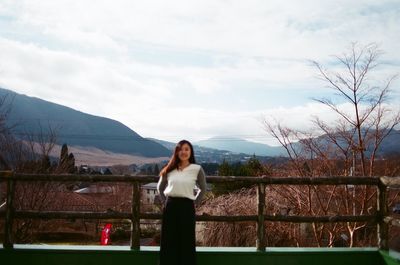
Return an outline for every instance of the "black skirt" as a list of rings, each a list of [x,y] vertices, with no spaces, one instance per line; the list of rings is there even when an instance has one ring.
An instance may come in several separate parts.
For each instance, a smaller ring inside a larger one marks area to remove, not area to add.
[[[171,197],[167,197],[163,211],[162,216],[161,239],[159,261],[159,265],[196,265],[196,253],[195,246],[196,242],[195,235],[195,212],[194,201],[188,198]]]

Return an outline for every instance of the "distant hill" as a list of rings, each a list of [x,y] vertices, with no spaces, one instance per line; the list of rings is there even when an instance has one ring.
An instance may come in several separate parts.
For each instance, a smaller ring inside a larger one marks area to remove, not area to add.
[[[14,129],[15,136],[22,138],[27,134],[37,134],[42,130],[44,134],[48,133],[48,127],[56,128],[58,132],[58,144],[66,143],[70,146],[93,147],[101,150],[119,154],[126,154],[138,157],[142,156],[151,158],[160,157],[170,157],[171,151],[174,147],[175,143],[149,138],[144,138],[120,122],[106,118],[87,114],[68,107],[53,103],[37,98],[16,93],[10,90],[0,88],[0,96],[9,95],[13,100],[13,105],[7,121],[7,125],[18,124]],[[219,162],[223,160],[240,161],[253,154],[266,157],[279,156],[287,156],[282,147],[275,147],[264,144],[257,143],[238,138],[214,137],[207,140],[194,142],[197,157],[204,162]],[[381,155],[400,154],[400,130],[395,130],[383,141],[379,154]]]
[[[221,163],[224,161],[233,163],[236,162],[244,162],[251,158],[253,155],[242,153],[244,152],[239,153],[230,151],[200,146],[196,144],[193,144],[194,149],[197,163]],[[176,145],[176,143],[156,139],[152,138],[147,138],[157,142],[161,144],[170,150],[171,155]],[[276,161],[274,158],[267,156],[256,156],[260,161],[269,162],[272,160]]]
[[[212,148],[222,150],[226,150],[232,152],[239,153],[243,153],[251,155],[255,154],[259,156],[284,156],[286,155],[283,148],[279,146],[280,147],[269,146],[269,145],[253,142],[238,138],[228,137],[215,137],[200,141],[193,143],[195,144],[204,147]]]
[[[170,150],[170,155],[172,155],[172,152],[171,151],[173,151],[176,145],[176,143],[163,140],[152,138],[146,138],[152,141],[154,141],[162,145],[168,149],[169,150]]]
[[[37,98],[15,93],[13,91],[0,88],[0,97],[8,94],[9,98],[13,98],[12,108],[7,120],[7,125],[18,124],[14,129],[14,133],[18,138],[23,138],[28,134],[37,134],[42,130],[44,134],[49,132],[48,127],[56,128],[58,134],[57,143],[60,144],[66,143],[71,146],[94,147],[103,150],[107,150],[116,153],[128,154],[137,156],[152,157],[164,157],[170,155],[170,151],[159,143],[144,138],[120,122],[107,118],[91,115],[57,104],[53,103]]]
[[[383,154],[382,153],[386,155],[395,155],[393,154],[399,155],[400,153],[400,130],[393,130],[389,136],[382,142],[381,150],[383,150],[379,153]]]
[[[243,153],[251,155],[254,154],[260,156],[287,156],[287,154],[283,147],[280,146],[276,147],[244,140],[245,139],[226,137],[214,137],[209,139],[193,143],[198,146],[212,148],[220,150],[226,150],[230,152],[239,153]],[[383,141],[377,154],[380,156],[396,155],[400,155],[400,130],[393,130]],[[320,143],[328,142],[328,139],[326,135],[322,135],[317,138]],[[367,146],[366,154],[369,155],[371,150],[372,150],[372,146]],[[300,147],[298,143],[295,143],[294,146],[299,148]],[[344,140],[340,142],[340,136],[339,138],[339,142],[347,143]]]
[[[400,130],[395,130],[395,129],[390,132],[390,133],[383,141],[380,146],[378,150],[377,155],[382,156],[395,155],[399,155],[400,153]],[[323,144],[328,144],[326,143],[330,142],[327,135],[322,135],[316,138],[319,142]],[[371,141],[370,145],[366,146],[366,150],[365,154],[368,156],[370,155],[373,149],[373,142]],[[348,146],[347,145],[347,141],[339,136],[337,136],[338,141],[342,147]],[[355,135],[354,140],[354,142],[357,142],[357,139]],[[375,132],[372,129],[371,132]]]
[[[194,143],[193,142],[193,147],[196,153],[197,152],[205,152],[203,151],[221,153],[225,154],[229,154],[233,153],[233,152],[225,150],[220,150],[215,148],[211,148],[197,145]],[[146,138],[148,139],[159,143],[171,151],[171,155],[172,155],[172,151],[174,151],[174,149],[177,143],[157,139],[153,138]]]

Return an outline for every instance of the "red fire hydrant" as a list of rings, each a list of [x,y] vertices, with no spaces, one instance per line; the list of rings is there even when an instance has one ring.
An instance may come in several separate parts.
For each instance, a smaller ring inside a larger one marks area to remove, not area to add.
[[[109,245],[110,243],[110,239],[112,224],[108,223],[107,223],[102,230],[101,239],[101,245]]]

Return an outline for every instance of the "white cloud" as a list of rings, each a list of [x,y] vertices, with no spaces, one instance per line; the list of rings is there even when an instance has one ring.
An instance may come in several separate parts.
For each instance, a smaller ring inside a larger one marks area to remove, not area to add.
[[[187,138],[194,141],[205,139],[215,136],[236,137],[244,138],[253,141],[265,143],[277,146],[277,142],[267,133],[263,124],[265,120],[274,123],[277,121],[284,126],[306,132],[312,132],[317,136],[319,133],[312,122],[313,117],[319,117],[328,124],[333,125],[340,117],[327,107],[315,102],[304,105],[287,108],[280,107],[248,112],[229,110],[222,111],[199,108],[182,108],[176,106],[160,111],[155,109],[148,112],[150,119],[145,116],[136,117],[135,123],[127,117],[120,113],[118,115],[125,123],[133,127],[143,128],[139,132],[149,137],[160,138],[171,141],[177,141],[183,138]],[[339,105],[339,108],[349,114],[353,113],[353,106],[347,103]],[[393,110],[399,110],[397,105],[386,105]]]
[[[97,44],[112,48],[114,41],[122,40],[126,43],[141,41],[148,44],[166,45],[182,49],[195,49],[237,53],[247,55],[274,56],[290,58],[319,57],[339,51],[334,48],[340,47],[352,40],[371,40],[370,32],[378,33],[385,44],[390,45],[390,37],[399,32],[397,25],[399,21],[398,10],[390,7],[379,13],[366,14],[371,8],[383,6],[391,1],[315,1],[246,1],[167,1],[97,1],[95,6],[92,1],[54,1],[50,0],[34,1],[19,1],[18,21],[25,26],[42,31],[69,42],[81,45]]]
[[[303,98],[301,92],[306,90],[310,97],[321,94],[323,84],[314,78],[315,72],[304,59],[316,59],[330,65],[331,55],[340,53],[353,40],[363,43],[378,41],[386,53],[382,58],[390,63],[378,69],[375,76],[378,80],[392,73],[399,72],[400,5],[390,1],[359,0],[355,1],[255,1],[135,1],[127,0],[97,1],[43,0],[39,1],[21,0],[6,0],[0,2],[0,69],[0,86],[65,105],[90,113],[117,119],[145,136],[178,140],[182,134],[196,139],[216,135],[262,135],[263,131],[258,120],[261,113],[275,116],[293,126],[300,128],[306,126],[310,113],[329,114]],[[253,100],[249,100],[248,91],[254,91]],[[393,87],[398,94],[398,81]],[[284,95],[277,100],[277,91]]]

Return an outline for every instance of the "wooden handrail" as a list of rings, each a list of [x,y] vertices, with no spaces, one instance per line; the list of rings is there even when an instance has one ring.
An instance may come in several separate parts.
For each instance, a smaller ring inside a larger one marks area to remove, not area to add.
[[[263,183],[269,185],[377,185],[382,181],[377,177],[345,177],[341,176],[323,177],[276,177],[262,176],[258,177],[240,176],[207,176],[207,183],[245,182],[249,184],[256,184]],[[159,178],[158,176],[139,175],[88,175],[66,174],[20,174],[22,173],[11,174],[8,172],[0,171],[0,180],[14,179],[20,181],[48,181],[71,182],[75,181],[94,182],[132,182],[137,181],[141,183],[157,182]],[[388,178],[392,180],[397,178]],[[400,177],[398,181],[400,182]]]
[[[270,177],[264,176],[258,177],[236,176],[207,176],[207,183],[241,182],[257,185],[258,209],[257,215],[217,216],[205,214],[196,216],[196,221],[213,221],[222,222],[253,221],[257,223],[257,249],[265,252],[265,242],[264,237],[265,221],[290,222],[300,223],[329,222],[372,222],[378,225],[378,244],[381,249],[388,249],[388,223],[396,224],[400,222],[392,217],[388,217],[387,202],[387,187],[400,187],[400,177],[393,178],[385,177],[344,177],[340,176],[328,177]],[[78,218],[91,219],[125,219],[131,221],[131,249],[140,250],[140,219],[146,219],[161,220],[161,214],[140,212],[140,183],[158,182],[159,176],[135,175],[88,175],[66,174],[28,174],[14,173],[10,171],[0,171],[0,181],[7,181],[6,211],[0,212],[0,217],[5,217],[5,233],[4,248],[13,248],[12,233],[13,220],[17,218],[64,219]],[[13,205],[15,184],[20,181],[46,181],[69,182],[79,181],[86,182],[127,182],[132,184],[132,213],[116,212],[48,211],[39,211],[15,210]],[[378,211],[376,215],[346,216],[301,216],[271,215],[265,214],[265,185],[370,185],[377,186],[378,190],[377,207]]]
[[[14,212],[14,218],[17,219],[113,219],[111,218],[120,219],[132,220],[132,214],[127,212],[95,212],[73,211],[29,211],[25,210],[23,211],[19,210]],[[265,221],[290,222],[298,223],[313,222],[323,223],[332,222],[364,222],[366,221],[377,222],[377,215],[359,215],[355,216],[351,215],[340,215],[318,216],[306,216],[270,215],[264,214],[263,217]],[[204,214],[200,215],[196,215],[196,221],[234,222],[247,221],[258,221],[259,215],[213,215]],[[140,213],[140,219],[161,220],[162,215],[158,213],[148,213]],[[0,217],[5,217],[4,213],[0,213]]]

